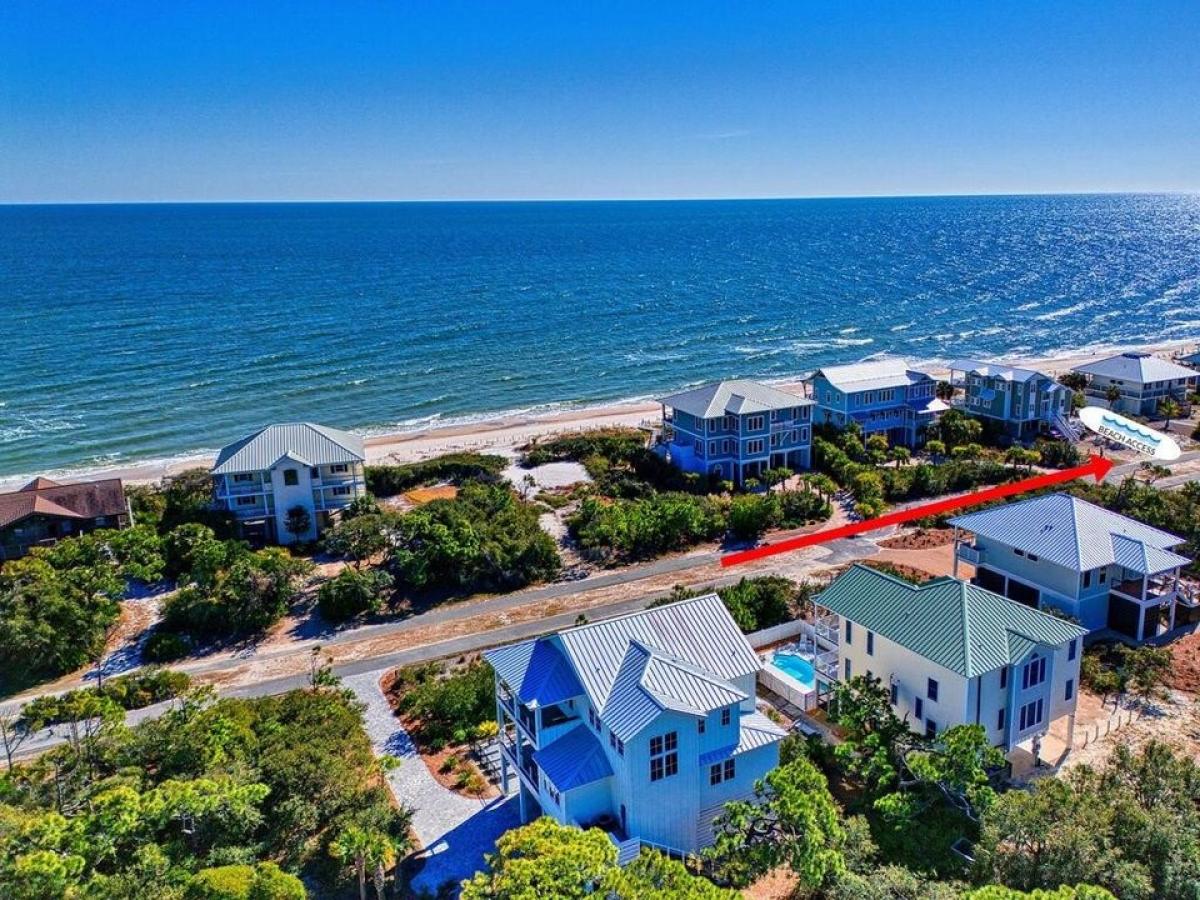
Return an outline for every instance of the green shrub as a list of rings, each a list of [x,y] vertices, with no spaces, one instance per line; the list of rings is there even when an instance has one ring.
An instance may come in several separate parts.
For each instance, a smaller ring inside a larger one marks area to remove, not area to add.
[[[433,745],[445,746],[446,742],[464,743],[482,726],[495,720],[494,671],[488,663],[477,660],[462,668],[448,673],[435,663],[408,667],[397,670],[390,692],[394,697],[397,710],[418,722],[416,732],[422,740]]]
[[[404,515],[396,522],[392,562],[400,583],[415,588],[445,588],[464,591],[491,590],[511,590],[556,577],[561,565],[555,541],[539,525],[537,508],[520,500],[507,486],[467,481],[454,499],[436,500]]]
[[[188,690],[192,681],[187,674],[164,669],[147,668],[140,671],[106,680],[101,688],[91,687],[77,689],[58,695],[43,695],[35,698],[23,707],[22,714],[26,722],[50,725],[74,719],[81,704],[95,698],[109,702],[122,710],[134,710],[177,697]]]
[[[569,526],[584,552],[596,558],[609,559],[613,557],[627,559],[645,558],[683,549],[705,540],[715,539],[724,532],[726,525],[724,510],[715,499],[679,493],[662,493],[635,500],[620,500],[608,502],[598,498],[588,498],[583,501],[578,512],[569,521]]]
[[[365,467],[365,476],[369,493],[376,497],[390,497],[414,488],[443,481],[459,483],[469,479],[494,479],[508,466],[508,460],[502,456],[465,452],[442,455],[425,461],[399,465],[370,465]]]
[[[191,651],[191,642],[184,636],[170,631],[155,630],[146,641],[142,649],[142,656],[146,661],[160,663],[171,662],[187,656]]]
[[[255,865],[233,865],[202,869],[188,881],[184,894],[185,900],[305,900],[307,893],[301,881],[295,876],[282,871],[275,863],[265,862]]]
[[[338,575],[322,584],[318,592],[318,608],[323,618],[331,622],[342,622],[366,612],[376,613],[382,610],[391,594],[394,584],[392,576],[381,570],[360,570],[348,567],[341,570]]]

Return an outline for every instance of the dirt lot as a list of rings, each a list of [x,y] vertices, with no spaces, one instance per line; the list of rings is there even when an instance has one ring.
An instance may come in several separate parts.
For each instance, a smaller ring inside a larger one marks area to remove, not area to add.
[[[1151,740],[1162,742],[1193,759],[1200,760],[1200,705],[1194,696],[1173,690],[1168,699],[1145,710],[1130,723],[1085,747],[1075,750],[1064,763],[1065,768],[1085,764],[1096,766],[1103,764],[1117,746],[1127,746],[1136,751]],[[1101,708],[1099,697],[1081,690],[1077,710],[1076,734],[1087,723],[1104,721],[1114,712],[1113,703]]]
[[[432,487],[417,488],[404,493],[403,497],[413,506],[420,506],[437,499],[454,499],[457,495],[458,489],[453,485],[439,485]]]
[[[897,534],[879,541],[878,544],[881,548],[903,550],[920,550],[944,546],[951,543],[953,539],[953,528],[933,529],[915,528]]]
[[[1173,658],[1173,662],[1169,682],[1170,687],[1200,697],[1200,632],[1194,632],[1178,639],[1168,646]]]

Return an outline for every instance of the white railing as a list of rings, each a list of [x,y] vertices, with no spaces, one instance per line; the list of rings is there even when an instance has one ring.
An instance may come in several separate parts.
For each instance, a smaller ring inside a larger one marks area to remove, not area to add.
[[[977,565],[981,563],[983,558],[983,551],[969,544],[961,543],[956,546],[955,552],[958,558],[973,565]]]

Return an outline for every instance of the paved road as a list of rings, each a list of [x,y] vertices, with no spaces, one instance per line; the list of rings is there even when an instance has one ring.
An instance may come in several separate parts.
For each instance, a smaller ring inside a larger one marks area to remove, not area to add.
[[[1104,480],[1109,483],[1117,483],[1128,475],[1136,473],[1142,466],[1142,461],[1138,461],[1114,466]],[[1156,487],[1174,488],[1193,480],[1200,480],[1200,472],[1195,472],[1158,479],[1155,483]],[[1200,459],[1200,451],[1189,451],[1181,454],[1178,459],[1162,465],[1169,469]]]

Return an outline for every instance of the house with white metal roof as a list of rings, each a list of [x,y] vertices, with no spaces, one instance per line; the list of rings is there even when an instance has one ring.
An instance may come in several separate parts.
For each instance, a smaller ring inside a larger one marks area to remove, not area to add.
[[[342,509],[366,493],[364,443],[359,435],[310,423],[272,424],[220,450],[212,471],[216,504],[234,514],[245,537],[279,543],[314,540]],[[289,529],[289,513],[298,508],[307,513],[308,527],[297,533]]]
[[[1196,602],[1180,581],[1181,570],[1192,561],[1174,550],[1185,540],[1073,496],[1058,493],[998,506],[949,519],[955,530],[955,575],[961,560],[974,566],[973,582],[1026,605],[1039,608],[1052,607],[1078,620],[1089,632],[1109,628],[1140,641],[1173,629],[1180,612],[1190,621],[1196,614]]]
[[[814,599],[824,618],[837,620],[825,633],[834,635],[838,660],[833,678],[844,682],[860,675],[878,679],[890,693],[892,707],[912,730],[933,737],[948,728],[965,724],[982,725],[992,743],[1008,752],[1026,744],[1037,754],[1037,744],[1055,721],[1066,718],[1063,740],[1071,744],[1084,629],[965,581],[947,577],[916,585],[875,569],[856,563]]]
[[[778,765],[778,743],[786,734],[755,709],[755,689],[761,663],[716,593],[565,630],[545,637],[488,651],[484,655],[495,671],[502,777],[506,794],[513,776],[518,780],[522,821],[544,813],[567,825],[600,827],[613,836],[623,859],[632,858],[643,844],[674,853],[691,853],[713,843],[713,823],[726,801],[752,797],[754,783]]]
[[[1186,405],[1188,393],[1196,390],[1200,379],[1200,372],[1143,351],[1129,351],[1105,359],[1075,367],[1073,371],[1083,374],[1087,380],[1085,394],[1117,411],[1135,415],[1151,416],[1157,414],[1160,402],[1169,397]]]
[[[999,423],[1011,437],[1024,440],[1053,431],[1075,441],[1081,432],[1069,421],[1073,392],[1049,375],[1032,369],[961,358],[949,364],[951,384],[963,391],[963,396],[952,401],[966,413]]]
[[[812,401],[797,395],[765,384],[743,379],[714,382],[661,398],[665,450],[670,461],[682,470],[741,484],[747,478],[759,478],[766,469],[781,468],[800,470],[809,468],[811,461],[811,441]]]
[[[901,359],[885,359],[848,365],[823,367],[812,374],[807,381],[811,396],[817,405],[816,421],[844,428],[852,422],[859,423],[865,436],[880,433],[885,434],[891,444],[912,447],[922,443],[925,429],[950,406],[936,397],[936,381],[932,376],[914,369]]]

